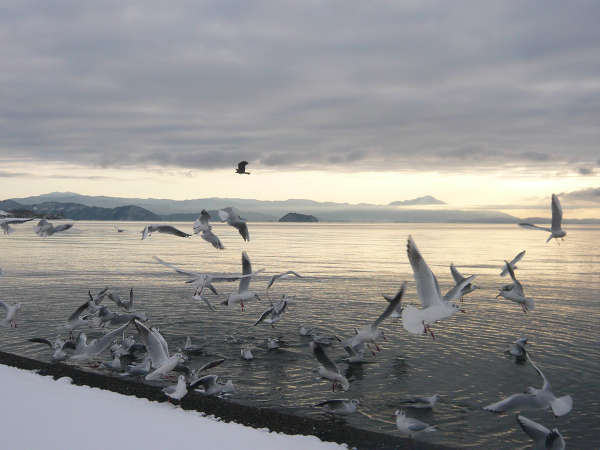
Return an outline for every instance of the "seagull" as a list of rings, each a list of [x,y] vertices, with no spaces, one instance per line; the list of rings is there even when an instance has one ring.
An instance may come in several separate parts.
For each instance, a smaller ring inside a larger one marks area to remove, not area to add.
[[[428,331],[434,340],[435,337],[430,327],[434,322],[453,316],[456,312],[463,311],[455,304],[451,302],[459,297],[462,289],[474,279],[475,275],[470,276],[455,286],[442,298],[439,286],[437,279],[423,258],[410,235],[408,239],[407,250],[408,258],[412,268],[417,287],[417,292],[423,308],[419,309],[409,305],[404,308],[402,315],[402,320],[404,328],[411,333],[416,334],[427,334]]]
[[[10,224],[19,224],[34,220],[33,218],[0,218],[0,229],[7,235],[12,233],[15,231],[11,226],[10,228]]]
[[[12,304],[8,304],[0,300],[0,308],[4,309],[6,315],[4,319],[0,321],[0,326],[3,327],[17,328],[18,326],[16,320],[17,314],[20,310],[22,306],[21,303]]]
[[[505,261],[505,266],[513,281],[513,283],[505,286],[500,290],[496,298],[503,297],[516,303],[520,304],[524,313],[535,308],[535,303],[533,298],[529,298],[525,296],[522,284],[516,279],[513,269],[507,261]]]
[[[183,374],[178,376],[178,381],[176,385],[169,385],[162,389],[163,393],[170,398],[176,400],[181,400],[188,392],[186,378]]]
[[[235,388],[231,380],[228,380],[226,384],[219,383],[219,377],[216,375],[207,375],[194,381],[190,386],[193,384],[194,387],[197,387],[198,385],[202,385],[204,389],[203,394],[208,395],[215,395],[231,393],[235,393]]]
[[[122,308],[128,312],[132,312],[134,311],[133,307],[134,301],[133,288],[131,288],[129,294],[129,301],[127,302],[123,301],[119,295],[114,293],[110,291],[107,293],[107,297],[111,300],[118,306]]]
[[[282,279],[287,278],[293,275],[294,276],[300,278],[304,278],[296,272],[291,270],[279,274],[273,275],[270,280],[266,288],[266,291],[268,295],[268,290],[271,288],[275,281],[281,278]]]
[[[564,439],[557,428],[553,428],[551,431],[540,424],[521,415],[517,415],[516,420],[525,433],[534,440],[534,450],[564,450],[566,447]]]
[[[184,357],[182,353],[176,353],[172,356],[169,355],[168,345],[158,330],[150,329],[136,319],[133,322],[143,342],[146,346],[151,361],[151,365],[155,370],[145,376],[145,380],[155,380],[175,369],[176,366],[184,361]]]
[[[187,336],[186,339],[183,349],[183,352],[188,355],[203,355],[204,351],[203,347],[193,345],[190,336]]]
[[[147,356],[142,363],[136,365],[132,365],[128,366],[127,372],[121,373],[120,376],[134,376],[132,377],[138,376],[143,377],[147,375],[151,370],[151,360],[149,356]]]
[[[397,304],[395,308],[392,312],[390,316],[392,318],[396,318],[401,317],[402,311],[403,311],[403,307],[401,304],[401,298],[403,294],[404,286],[404,284],[401,289],[396,292],[395,296],[390,296],[383,294],[381,295],[389,302],[395,301],[398,296],[399,296],[399,298]]]
[[[348,356],[342,360],[350,364],[358,364],[362,363],[367,362],[367,360],[364,355],[365,349],[365,345],[360,345],[356,347],[352,347],[351,345],[344,345],[344,349],[348,355]]]
[[[404,401],[403,407],[408,408],[428,409],[432,409],[436,403],[439,397],[438,393],[432,396],[428,397],[412,397]]]
[[[125,232],[127,230],[121,229],[115,224],[114,226],[115,230],[119,233]]]
[[[281,348],[281,346],[286,344],[278,337],[273,338],[267,337],[266,342],[267,350],[274,350],[280,348]]]
[[[332,381],[332,390],[335,391],[336,385],[340,385],[344,391],[348,390],[350,386],[349,382],[346,377],[342,375],[339,369],[331,359],[327,355],[320,344],[313,341],[308,345],[321,365],[318,370],[319,375]]]
[[[246,220],[240,217],[237,212],[235,212],[233,208],[228,207],[218,211],[219,216],[222,222],[226,222],[231,226],[237,229],[245,241],[250,241],[249,233],[247,225]]]
[[[116,338],[123,333],[130,323],[126,323],[126,324],[107,333],[103,336],[101,338],[92,340],[88,345],[87,340],[87,336],[82,332],[77,339],[75,351],[70,358],[72,360],[88,360],[98,355],[110,347],[114,340]]]
[[[280,320],[287,307],[290,298],[284,294],[280,300],[273,304],[271,306],[269,309],[265,310],[254,324],[255,326],[264,321],[266,323],[270,324],[274,328],[274,324]],[[269,316],[270,314],[270,318],[266,318]]]
[[[507,352],[516,357],[516,362],[524,362],[527,358],[527,351],[525,347],[527,343],[527,338],[523,337],[517,340],[508,348]]]
[[[373,343],[378,351],[380,350],[376,342],[377,339],[384,337],[383,332],[377,328],[388,316],[390,316],[400,303],[406,287],[406,282],[403,282],[402,286],[395,297],[390,301],[382,314],[371,324],[361,327],[355,335],[345,341],[345,346],[349,346],[355,348],[360,348],[364,344]]]
[[[456,284],[460,284],[466,279],[456,268],[453,263],[451,263],[450,270]],[[464,286],[460,292],[460,297],[462,303],[463,297],[468,294],[479,288],[476,284],[469,283]]]
[[[248,163],[247,161],[240,161],[236,170],[236,173],[239,174],[250,174],[250,172],[246,172],[246,170],[245,169]]]
[[[255,298],[260,300],[260,297],[254,292],[249,290],[251,275],[253,274],[250,260],[246,252],[242,251],[242,274],[246,276],[246,277],[240,279],[239,284],[238,292],[230,294],[227,299],[222,303],[230,307],[237,303],[241,305],[242,312],[244,309],[244,302]]]
[[[214,309],[208,300],[201,295],[205,286],[208,288],[217,296],[218,292],[212,283],[217,282],[229,281],[230,282],[239,280],[243,278],[251,277],[263,271],[264,269],[258,271],[247,275],[225,274],[214,274],[190,272],[179,268],[170,263],[164,261],[156,256],[152,258],[160,264],[170,268],[180,274],[187,276],[190,279],[185,283],[192,283],[196,289],[193,299],[206,301],[211,309]]]
[[[314,405],[316,407],[324,407],[325,411],[330,413],[340,415],[348,415],[356,412],[357,408],[360,403],[359,399],[334,399],[321,402]]]
[[[540,369],[534,363],[527,355],[528,360],[541,377],[543,381],[543,385],[541,389],[537,389],[529,386],[526,393],[522,393],[514,394],[498,402],[485,406],[484,410],[495,412],[504,412],[513,409],[551,409],[556,417],[564,416],[571,411],[573,403],[572,397],[567,395],[557,398],[551,390],[550,384]]]
[[[254,357],[251,350],[252,347],[249,345],[243,345],[241,348],[240,352],[242,359],[249,361],[254,359]]]
[[[70,340],[65,341],[59,338],[52,342],[46,339],[42,338],[32,338],[27,341],[35,343],[39,343],[47,345],[54,350],[54,352],[51,357],[52,361],[56,362],[66,360],[68,356],[67,350],[75,351],[75,343]]]
[[[526,253],[525,249],[518,254],[512,259],[514,260],[510,261],[509,265],[513,270],[513,271],[517,269],[516,263],[520,261]],[[508,274],[508,270],[506,266],[507,265],[504,265],[500,274],[500,276],[504,277]]]
[[[145,322],[147,318],[145,314],[136,312],[132,313],[121,314],[110,311],[108,308],[103,306],[100,309],[97,316],[93,319],[93,323],[97,326],[101,327],[105,327],[107,325],[112,326],[116,326],[128,323],[135,319],[139,321]]]
[[[201,212],[201,216],[194,222],[193,229],[194,234],[200,234],[202,239],[210,243],[215,248],[221,250],[225,248],[220,240],[212,231],[212,227],[209,223],[210,216],[207,211],[203,209]]]
[[[417,419],[406,416],[403,410],[395,410],[396,420],[396,425],[398,429],[401,433],[409,435],[412,438],[416,434],[422,432],[431,432],[436,431],[436,428],[425,423]]]
[[[145,226],[145,227],[142,231],[142,240],[144,240],[148,237],[154,232],[169,234],[180,237],[190,237],[191,235],[187,233],[181,231],[174,227],[170,225],[149,224]]]
[[[73,227],[73,223],[66,224],[62,224],[55,227],[45,219],[43,219],[38,222],[38,224],[34,226],[34,232],[40,236],[45,237],[50,236],[58,232],[65,231]]]
[[[549,232],[551,234],[546,241],[546,243],[553,239],[557,239],[557,243],[559,237],[562,241],[567,233],[563,230],[561,226],[562,218],[563,214],[561,205],[558,198],[555,194],[552,194],[552,199],[551,203],[552,215],[551,228],[542,227],[528,223],[519,223],[519,226],[526,228],[534,229],[538,229]]]

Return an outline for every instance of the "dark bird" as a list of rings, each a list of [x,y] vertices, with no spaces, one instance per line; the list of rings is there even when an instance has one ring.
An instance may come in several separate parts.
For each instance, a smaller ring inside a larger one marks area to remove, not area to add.
[[[241,161],[240,163],[239,161],[236,171],[237,174],[250,174],[250,172],[246,172],[245,168],[248,163],[247,161]]]

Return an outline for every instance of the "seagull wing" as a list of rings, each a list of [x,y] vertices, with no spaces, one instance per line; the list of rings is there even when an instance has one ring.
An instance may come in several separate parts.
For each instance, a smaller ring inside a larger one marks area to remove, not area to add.
[[[221,220],[221,221],[226,222],[224,221],[229,221],[230,217],[233,215],[233,211],[231,207],[227,207],[218,211],[218,214]]]
[[[268,284],[266,289],[268,290],[274,283],[274,282],[280,278],[285,277],[289,275],[293,275],[299,278],[303,278],[301,275],[294,271],[290,271],[292,270],[286,272],[278,274],[272,276]]]
[[[237,222],[233,225],[238,231],[245,241],[250,241],[248,227],[247,228],[247,223],[244,221],[239,221],[241,222]]]
[[[4,309],[7,313],[8,309],[8,305],[5,302],[1,301],[0,302],[0,308]]]
[[[316,404],[313,406],[324,406],[326,405],[334,409],[342,408],[345,403],[351,401],[348,399],[330,399],[332,400],[327,400]]]
[[[30,342],[44,344],[50,346],[48,347],[53,348],[53,344],[48,340],[43,338],[32,338],[27,340]]]
[[[189,384],[189,388],[192,390],[196,388],[200,385],[202,385],[206,391],[213,387],[217,384],[218,376],[216,375],[207,375],[205,376],[200,378],[193,381]]]
[[[309,345],[319,363],[326,369],[334,372],[339,373],[339,369],[331,359],[327,355],[323,349],[321,345],[313,341]]]
[[[0,223],[14,224],[18,224],[23,223],[34,220],[33,218],[7,218],[3,219],[0,219]]]
[[[245,168],[248,163],[247,161],[240,161],[238,164],[238,171],[244,172],[245,170]]]
[[[446,293],[444,297],[444,301],[452,301],[460,297],[460,295],[465,286],[469,284],[477,275],[471,275],[469,278],[465,278]]]
[[[382,314],[377,318],[373,324],[374,327],[376,327],[391,314],[401,302],[406,286],[406,282],[403,282],[402,286],[396,295],[388,304],[386,308]]]
[[[135,319],[134,324],[142,340],[146,346],[149,355],[152,362],[152,367],[160,367],[166,363],[169,357],[161,341],[155,333],[149,329],[143,324],[136,320]]]
[[[514,265],[520,261],[524,256],[526,252],[525,249],[515,256],[515,258],[511,261],[510,265],[514,267]]]
[[[528,223],[519,223],[518,225],[524,228],[537,229],[543,230],[548,232],[552,232],[550,228],[542,227],[532,224]]]
[[[561,229],[561,225],[563,213],[562,208],[560,202],[558,198],[555,194],[552,194],[552,204],[551,202],[552,210],[552,216],[551,229],[557,231]]]
[[[121,335],[128,326],[130,322],[127,322],[122,326],[106,334],[91,344],[88,348],[87,352],[91,355],[95,355],[100,353],[107,349],[112,343],[114,339]]]
[[[156,230],[160,233],[162,233],[174,235],[180,237],[190,237],[191,235],[187,233],[183,232],[176,228],[172,226],[168,225],[159,225]]]
[[[88,307],[89,303],[89,302],[87,301],[81,305],[71,314],[67,320],[67,322],[72,322],[77,320],[81,315]]]
[[[73,224],[62,224],[55,227],[54,228],[54,232],[58,232],[67,230],[73,227]]]
[[[412,268],[417,287],[417,292],[422,305],[425,308],[434,304],[443,302],[442,300],[437,280],[427,264],[421,255],[411,236],[408,237],[407,250],[408,258]]]
[[[550,433],[550,430],[538,423],[521,415],[517,415],[516,419],[518,423],[522,429],[528,436],[534,440],[536,444],[545,442],[546,438]]]
[[[452,263],[450,267],[451,273],[456,284],[460,283],[461,281],[465,279],[465,278],[456,268],[453,263]]]
[[[250,260],[246,252],[244,250],[242,253],[242,275],[252,275],[252,269]],[[249,289],[250,279],[252,277],[244,277],[240,279],[239,286],[239,293],[245,292]]]
[[[176,272],[180,274],[185,275],[192,278],[197,278],[201,276],[201,274],[193,272],[186,271],[177,267],[172,264],[165,261],[156,256],[153,256],[153,259],[162,265],[170,268]]]
[[[273,312],[274,308],[273,305],[272,307],[263,312],[261,315],[254,324],[254,326],[258,325],[260,323]]]
[[[514,394],[498,402],[486,406],[482,409],[489,411],[496,412],[502,412],[507,411],[511,409],[518,409],[522,408],[524,409],[533,408],[537,408],[537,403],[535,400],[535,396],[527,393],[517,393],[519,394]]]
[[[226,360],[223,358],[206,363],[197,370],[197,373],[213,368],[221,364]]]

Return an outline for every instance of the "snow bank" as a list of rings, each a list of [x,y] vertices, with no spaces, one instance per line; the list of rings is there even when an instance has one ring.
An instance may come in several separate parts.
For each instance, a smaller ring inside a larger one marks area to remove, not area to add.
[[[0,385],[2,389],[2,448],[18,450],[42,449],[47,450],[86,450],[125,449],[130,450],[141,448],[145,450],[225,449],[237,450],[244,449],[340,449],[348,447],[332,443],[326,443],[313,436],[294,436],[260,430],[233,423],[225,423],[193,411],[185,411],[167,403],[159,403],[89,387],[70,385],[68,378],[58,381],[16,368],[0,365]]]

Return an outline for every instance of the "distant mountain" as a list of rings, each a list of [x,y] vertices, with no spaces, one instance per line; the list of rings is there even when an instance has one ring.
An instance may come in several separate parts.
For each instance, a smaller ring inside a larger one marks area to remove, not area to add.
[[[85,217],[89,220],[147,220],[190,221],[195,220],[203,209],[209,211],[214,221],[218,220],[217,210],[230,206],[238,209],[242,217],[250,221],[273,221],[293,210],[300,210],[305,214],[318,217],[320,221],[333,222],[386,222],[487,223],[516,223],[520,220],[513,216],[493,210],[472,210],[466,211],[441,208],[432,209],[402,208],[384,205],[319,202],[302,199],[294,199],[282,201],[265,201],[250,199],[224,198],[210,198],[178,201],[165,199],[141,199],[98,196],[86,196],[68,192],[66,193],[54,193],[20,199],[10,199],[30,208],[34,205],[39,206],[48,203],[56,205],[52,209],[79,219]],[[131,214],[123,214],[123,219],[116,218],[118,213],[103,211],[119,208],[129,206]],[[60,207],[56,204],[77,204],[78,206]],[[145,212],[131,210],[132,206],[138,207]],[[86,206],[92,210],[83,210],[82,206]]]
[[[433,197],[434,196],[426,195],[428,196],[419,197],[414,199],[408,200],[390,202],[388,206],[404,206],[427,205],[442,205],[446,204],[446,203]]]
[[[311,215],[301,214],[293,212],[290,212],[285,215],[278,220],[280,222],[318,222],[318,220],[315,216]]]

